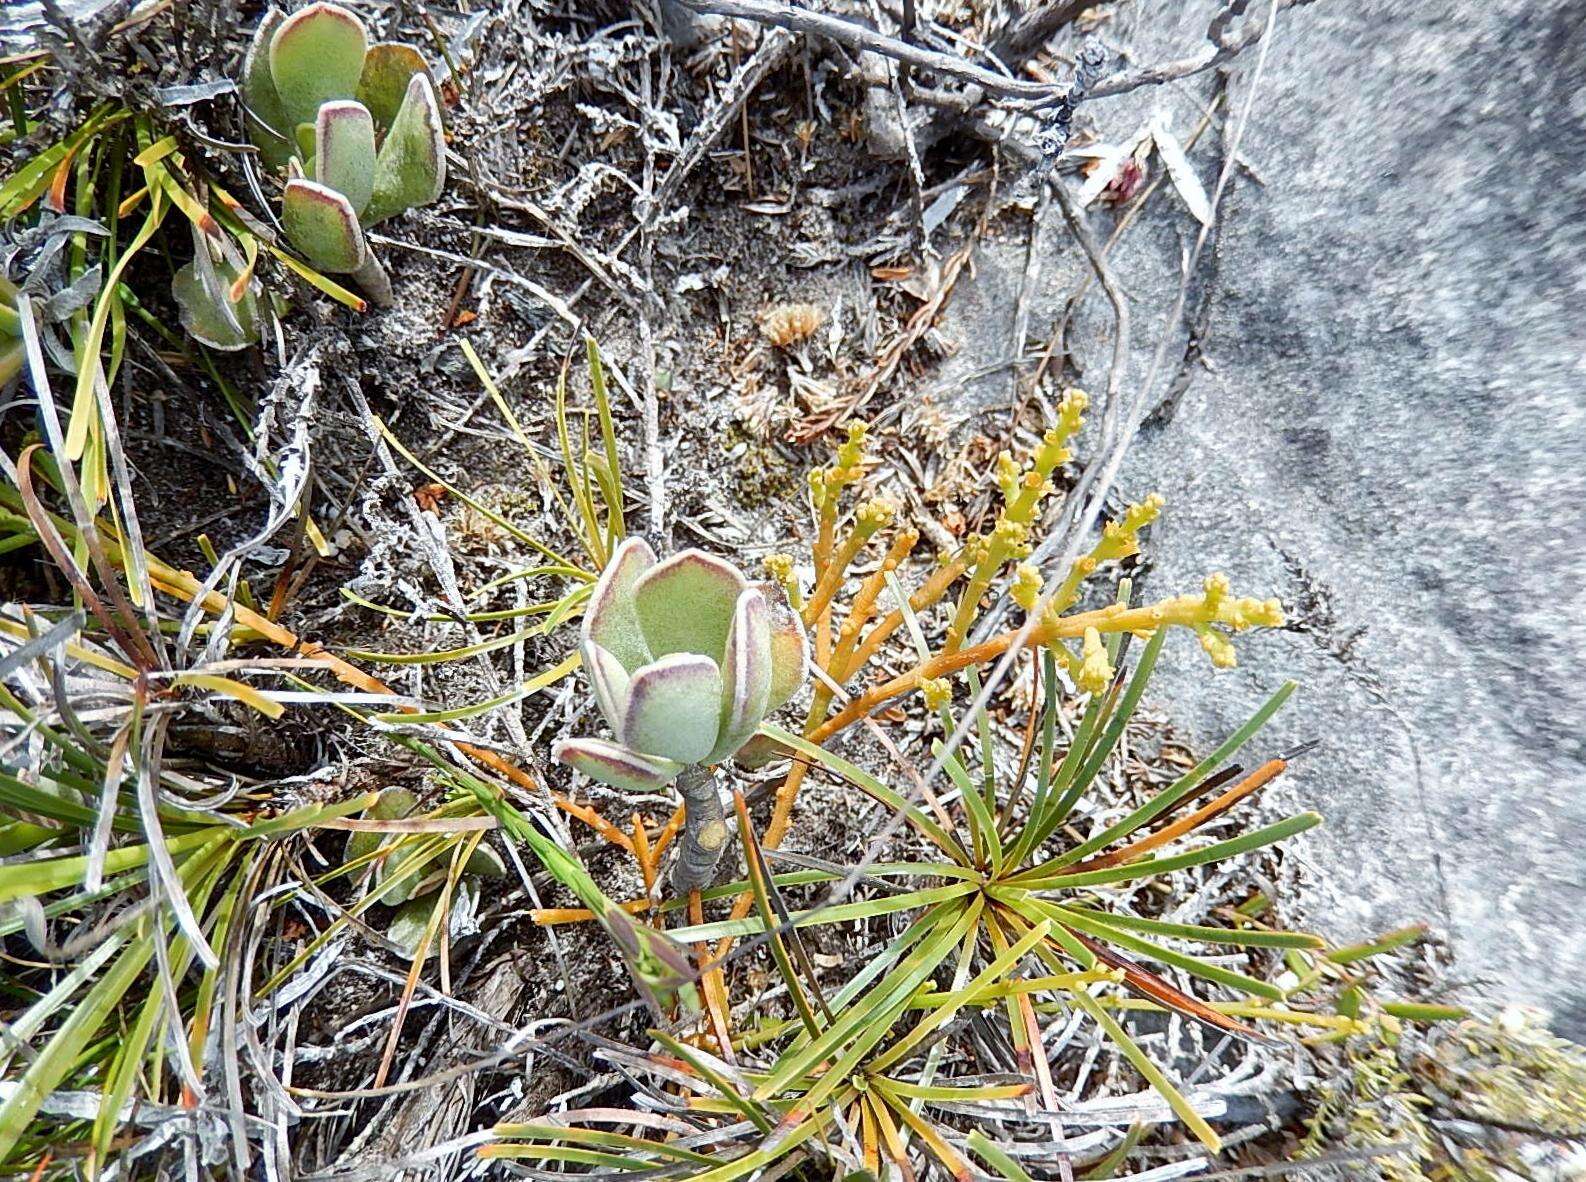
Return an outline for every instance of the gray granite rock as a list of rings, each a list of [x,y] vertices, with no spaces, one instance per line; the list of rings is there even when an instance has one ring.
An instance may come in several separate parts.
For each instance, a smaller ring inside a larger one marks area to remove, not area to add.
[[[1259,89],[1212,264],[1205,354],[1171,420],[1145,429],[1121,477],[1126,496],[1161,490],[1169,506],[1151,541],[1151,594],[1191,590],[1208,569],[1226,570],[1240,592],[1280,595],[1295,617],[1293,630],[1240,642],[1241,668],[1212,677],[1193,642],[1168,646],[1157,700],[1204,742],[1227,732],[1287,677],[1303,688],[1269,733],[1268,751],[1314,736],[1324,744],[1283,782],[1278,799],[1325,812],[1328,824],[1294,846],[1315,872],[1308,909],[1319,927],[1343,942],[1423,919],[1450,939],[1457,977],[1551,1007],[1561,1032],[1586,1038],[1586,676],[1586,153],[1586,24],[1572,3],[1321,3],[1283,13]],[[1135,308],[1130,389],[1144,379],[1195,225],[1166,192],[1113,256]],[[988,251],[973,291],[953,309],[948,331],[968,345],[953,364],[963,377],[1007,353],[1005,325],[1024,257],[1013,243]],[[1104,35],[1142,64],[1182,56],[1204,31],[1211,6],[1161,1],[1122,6]],[[1217,85],[1211,78],[1093,103],[1084,108],[1104,138],[1122,139],[1158,110],[1184,135]],[[1031,330],[1038,335],[1082,270],[1083,262],[1055,223]],[[1073,338],[1089,389],[1103,387],[1112,316],[1097,294],[1078,317]],[[1229,87],[1233,108],[1241,107],[1256,63],[1253,50],[1240,57]],[[1209,189],[1216,176],[1215,134],[1192,155]],[[1007,377],[982,381],[970,396],[1005,406]],[[1167,352],[1170,373],[1185,351],[1177,337]]]

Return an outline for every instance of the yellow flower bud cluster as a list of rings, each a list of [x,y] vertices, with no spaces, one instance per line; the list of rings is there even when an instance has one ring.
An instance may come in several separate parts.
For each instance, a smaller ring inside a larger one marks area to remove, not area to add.
[[[802,597],[797,578],[794,558],[790,555],[783,553],[768,555],[763,561],[764,568],[769,578],[783,589],[789,603],[796,610],[802,610]]]
[[[847,437],[844,443],[839,445],[832,471],[845,483],[851,483],[859,478],[867,439],[868,424],[862,421],[847,423]]]
[[[1014,520],[1004,516],[999,518],[991,533],[991,552],[998,553],[1004,561],[1010,559],[1019,560],[1029,555],[1031,548],[1029,544],[1030,527],[1027,522]]]
[[[1084,693],[1097,694],[1105,692],[1113,677],[1114,673],[1107,650],[1101,639],[1099,631],[1094,627],[1089,627],[1085,630],[1079,667],[1075,677],[1076,686]]]
[[[1034,467],[1045,475],[1073,458],[1073,451],[1067,446],[1083,425],[1083,415],[1088,406],[1088,397],[1082,390],[1071,388],[1064,393],[1058,408],[1058,420],[1045,434],[1042,441],[1033,458]]]
[[[1073,457],[1073,451],[1068,445],[1083,424],[1083,413],[1088,405],[1088,398],[1083,391],[1072,389],[1065,393],[1059,408],[1058,421],[1046,431],[1026,464],[1021,467],[1007,451],[1000,452],[997,460],[995,478],[1006,505],[1005,516],[1021,522],[1030,521],[1041,498],[1052,490],[1050,474]]]
[[[1006,503],[1013,501],[1017,495],[1021,474],[1021,468],[1006,449],[997,455],[995,479]]]
[[[946,678],[924,678],[919,685],[926,708],[934,712],[949,704],[952,697],[951,682]]]
[[[1142,501],[1128,506],[1122,518],[1106,525],[1101,538],[1089,553],[1075,560],[1053,602],[1057,613],[1065,611],[1078,600],[1080,585],[1105,562],[1119,560],[1139,553],[1139,532],[1159,516],[1165,500],[1159,493],[1152,493]]]
[[[1237,666],[1237,654],[1232,644],[1226,637],[1207,626],[1202,626],[1197,629],[1200,644],[1211,660],[1214,667],[1222,669],[1231,668]]]
[[[1226,576],[1215,574],[1206,579],[1206,590],[1201,602],[1202,620],[1194,624],[1201,646],[1217,668],[1232,668],[1238,663],[1234,647],[1220,629],[1237,632],[1253,627],[1280,627],[1286,620],[1280,603],[1275,599],[1229,598]]]
[[[846,441],[838,447],[833,463],[830,467],[811,470],[808,478],[815,507],[818,512],[826,512],[829,506],[834,511],[836,497],[844,487],[857,482],[863,476],[863,465],[868,426],[861,421],[848,424]]]
[[[1285,615],[1279,601],[1275,599],[1258,600],[1252,597],[1231,597],[1228,578],[1220,573],[1213,573],[1206,578],[1200,602],[1202,615],[1206,623],[1214,623],[1234,631],[1241,631],[1253,627],[1279,627],[1285,623]]]
[[[862,503],[856,511],[856,520],[859,530],[868,536],[892,523],[896,515],[897,509],[895,502],[884,498],[875,498]]]
[[[1033,609],[1039,599],[1043,583],[1040,573],[1036,568],[1027,564],[1019,564],[1010,593],[1015,602],[1026,611]]]
[[[1128,506],[1121,520],[1108,523],[1104,528],[1102,538],[1090,555],[1098,562],[1113,561],[1139,553],[1139,533],[1159,516],[1165,500],[1159,493],[1151,493],[1145,500]]]

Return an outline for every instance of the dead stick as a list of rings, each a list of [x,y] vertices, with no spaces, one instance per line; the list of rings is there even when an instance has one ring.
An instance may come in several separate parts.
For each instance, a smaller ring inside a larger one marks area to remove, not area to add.
[[[932,50],[879,32],[861,24],[771,0],[680,0],[685,6],[698,12],[740,18],[801,33],[824,37],[858,51],[872,51],[919,68],[930,70],[979,86],[987,93],[1003,99],[1022,101],[1032,106],[1044,106],[1060,101],[1067,93],[1067,87],[1008,78],[955,55]]]

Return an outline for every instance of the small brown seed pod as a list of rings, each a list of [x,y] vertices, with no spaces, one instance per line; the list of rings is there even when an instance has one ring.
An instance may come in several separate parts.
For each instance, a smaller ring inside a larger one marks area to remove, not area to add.
[[[820,328],[824,320],[824,312],[819,306],[806,303],[784,303],[771,308],[760,317],[760,327],[764,336],[775,346],[784,347],[807,338]]]

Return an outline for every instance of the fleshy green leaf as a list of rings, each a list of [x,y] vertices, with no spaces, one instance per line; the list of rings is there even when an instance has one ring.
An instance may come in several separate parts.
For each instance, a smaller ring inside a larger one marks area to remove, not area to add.
[[[368,47],[355,96],[370,112],[379,128],[386,129],[392,126],[405,98],[412,76],[429,71],[425,60],[416,48],[406,43],[380,42]]]
[[[488,842],[482,841],[471,854],[464,868],[466,874],[489,878],[503,878],[507,872],[506,867],[500,856]]]
[[[293,130],[293,136],[296,146],[296,161],[291,162],[289,175],[294,177],[304,175],[304,170],[298,163],[307,165],[311,170],[316,146],[316,127],[314,122],[305,121],[297,124]]]
[[[364,23],[349,10],[330,3],[315,3],[285,19],[271,38],[269,52],[270,73],[287,119],[293,124],[313,121],[320,106],[330,100],[351,98],[357,92],[368,42]]]
[[[776,711],[796,694],[808,677],[808,643],[806,633],[799,615],[788,602],[784,589],[773,583],[762,582],[755,584],[767,601],[771,638],[772,678],[766,709],[767,714]]]
[[[651,661],[652,656],[641,631],[634,604],[633,589],[640,576],[655,565],[656,557],[650,546],[641,538],[628,538],[617,548],[598,581],[585,609],[581,635],[586,642],[592,641],[617,658],[630,674]]]
[[[228,290],[238,277],[237,270],[224,262],[213,265],[206,277],[196,258],[178,270],[172,281],[172,294],[178,305],[180,322],[187,333],[211,348],[226,351],[245,349],[259,339],[259,317],[256,297],[251,283],[234,305],[229,299]]]
[[[266,165],[272,169],[282,169],[294,151],[290,134],[293,124],[286,114],[270,72],[269,59],[269,43],[286,18],[281,11],[272,7],[265,14],[256,30],[243,64],[242,97],[244,104],[253,117],[246,120],[250,140],[257,146]]]
[[[316,122],[314,169],[316,182],[342,193],[348,200],[355,214],[361,214],[368,203],[373,187],[376,155],[374,125],[369,111],[356,101],[339,100],[326,103],[320,107]]]
[[[439,197],[445,182],[445,142],[435,90],[428,73],[412,75],[404,99],[380,148],[375,171],[373,194],[364,215],[365,225],[371,225],[413,207],[430,203]]]
[[[624,740],[623,727],[627,704],[630,679],[628,672],[617,658],[593,640],[584,640],[581,646],[583,663],[589,677],[597,704],[620,742]]]
[[[400,949],[409,958],[415,955],[433,916],[434,909],[438,902],[438,895],[427,894],[407,901],[397,910],[386,930],[386,937]],[[434,955],[438,948],[438,942],[433,940],[426,956]]]
[[[714,747],[719,733],[723,683],[720,667],[708,657],[690,653],[673,653],[640,670],[631,679],[622,731],[624,744],[634,750],[682,763],[693,763],[705,759]]]
[[[334,273],[355,271],[364,263],[367,247],[351,204],[342,194],[319,183],[295,178],[287,183],[283,196],[283,224],[289,240],[320,270]]]
[[[750,587],[739,596],[729,630],[722,669],[723,685],[720,732],[717,744],[706,761],[715,763],[729,756],[746,742],[764,717],[771,687],[772,655],[768,605],[760,591]]]
[[[362,814],[365,819],[386,821],[403,819],[411,815],[418,805],[418,797],[409,789],[393,786],[382,790],[374,803]],[[374,852],[385,841],[390,840],[390,835],[369,831],[356,831],[349,834],[345,849],[345,860],[352,861]]]
[[[627,791],[650,792],[662,790],[682,771],[684,765],[665,759],[641,754],[614,743],[592,738],[575,738],[557,741],[552,747],[553,758],[600,782]]]
[[[736,603],[748,584],[736,568],[724,560],[693,548],[669,557],[641,575],[632,591],[639,624],[652,654],[656,656],[679,653],[694,653],[721,662]]]

